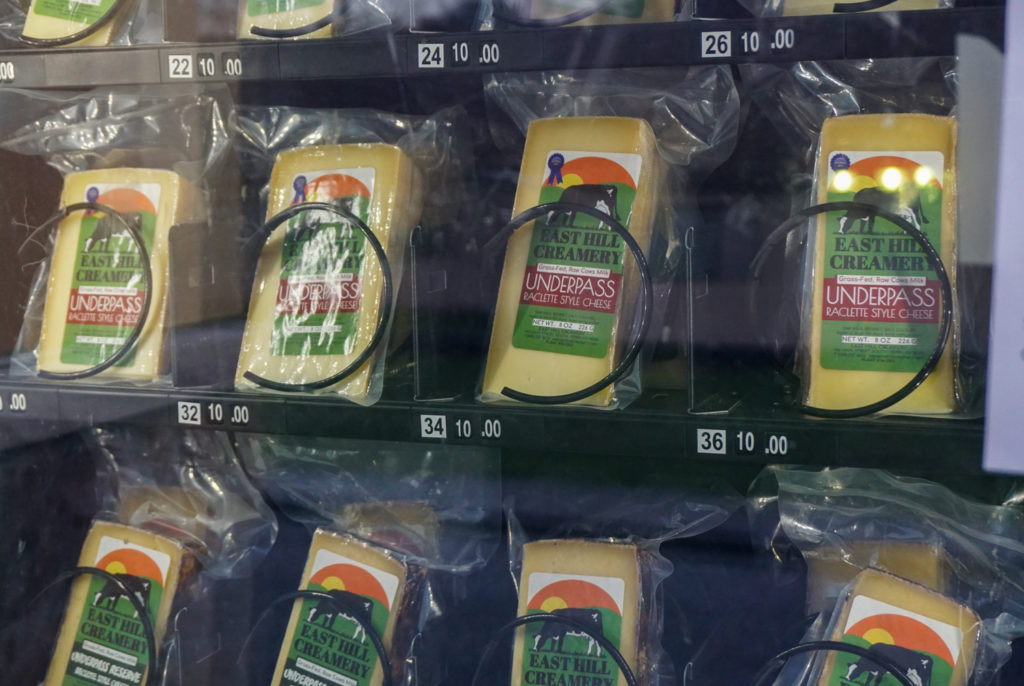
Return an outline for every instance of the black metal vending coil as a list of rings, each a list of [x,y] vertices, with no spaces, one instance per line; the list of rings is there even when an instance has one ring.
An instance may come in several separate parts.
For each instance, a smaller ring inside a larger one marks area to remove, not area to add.
[[[335,23],[342,18],[343,10],[343,2],[336,2],[331,12],[318,20],[302,26],[284,29],[277,29],[255,26],[250,28],[250,32],[254,35],[266,38],[275,38],[279,39],[296,38],[310,34]]]
[[[833,12],[838,14],[845,13],[856,13],[872,11],[894,4],[898,0],[864,0],[860,2],[848,3],[837,2],[833,7]]]
[[[632,253],[640,272],[641,290],[639,321],[636,331],[623,357],[610,373],[598,381],[580,390],[565,394],[545,396],[531,394],[506,387],[500,392],[506,397],[522,402],[545,405],[556,405],[567,404],[585,399],[626,376],[640,353],[650,326],[654,302],[653,280],[647,260],[639,243],[620,222],[605,212],[580,204],[559,201],[541,204],[528,209],[515,217],[498,232],[488,243],[488,247],[505,244],[514,232],[526,224],[552,212],[571,212],[585,214],[606,225],[620,237]]]
[[[770,686],[774,679],[783,668],[788,660],[797,655],[815,652],[841,652],[855,655],[872,663],[894,677],[903,686],[916,686],[899,664],[887,657],[857,645],[836,641],[813,641],[797,645],[780,653],[767,662],[752,681],[751,686]]]
[[[82,379],[94,376],[112,367],[122,360],[133,349],[141,335],[151,309],[153,284],[151,260],[143,238],[136,227],[126,218],[111,207],[91,202],[69,204],[37,228],[26,240],[26,244],[34,239],[37,234],[49,232],[58,223],[69,217],[72,213],[82,211],[101,212],[112,217],[122,225],[137,248],[145,285],[143,301],[136,322],[120,347],[100,363],[86,369],[74,372],[54,372],[41,369],[37,370],[37,375],[44,379],[65,381]]]
[[[19,40],[24,44],[35,47],[55,47],[66,46],[87,38],[97,32],[109,23],[134,0],[115,0],[110,8],[98,19],[81,30],[67,36],[55,38],[39,38],[20,35]]]
[[[755,295],[759,289],[761,273],[768,256],[787,235],[802,223],[814,216],[832,211],[857,211],[889,221],[915,240],[922,249],[929,265],[936,275],[940,285],[941,299],[941,312],[938,335],[935,345],[920,369],[908,382],[891,394],[876,402],[859,407],[844,409],[829,409],[803,404],[798,407],[802,413],[821,418],[852,418],[870,415],[892,406],[910,395],[936,368],[946,347],[952,327],[953,315],[953,297],[951,283],[946,269],[938,252],[926,235],[918,228],[898,215],[871,204],[849,201],[838,201],[811,206],[794,214],[781,224],[767,237],[750,265],[751,281],[749,292],[748,308],[752,313],[756,311]]]
[[[493,6],[492,14],[495,19],[517,26],[536,28],[547,28],[565,26],[587,18],[602,11],[606,7],[611,4],[612,0],[598,0],[581,9],[562,16],[546,18],[536,18],[525,16],[508,6],[511,0],[497,0]]]
[[[269,380],[247,370],[243,375],[244,378],[258,385],[272,390],[284,392],[301,392],[325,389],[343,380],[361,367],[370,357],[384,339],[393,309],[393,277],[383,246],[369,227],[358,217],[347,209],[339,205],[320,202],[313,202],[294,205],[273,216],[252,237],[249,241],[258,240],[262,247],[277,227],[294,217],[307,211],[317,210],[335,214],[353,225],[361,231],[377,257],[382,275],[382,286],[380,312],[376,328],[368,344],[352,362],[340,371],[324,379],[301,383],[291,383]]]
[[[364,616],[358,607],[343,594],[309,589],[302,589],[281,595],[273,600],[257,619],[242,645],[235,667],[241,669],[248,654],[252,639],[258,628],[269,614],[281,603],[304,599],[316,599],[327,602],[333,606],[335,610],[358,624],[372,643],[381,666],[382,676],[381,686],[393,686],[392,665],[382,637],[372,625],[369,617]]]
[[[33,604],[43,595],[57,585],[68,582],[82,576],[94,576],[99,577],[112,584],[118,589],[121,597],[125,597],[131,603],[137,614],[137,618],[142,627],[149,659],[146,666],[146,676],[145,683],[153,685],[158,684],[157,661],[157,646],[154,628],[144,603],[139,599],[134,591],[120,578],[116,575],[98,568],[86,566],[80,566],[62,573],[30,601],[29,605]]]
[[[541,622],[550,622],[567,626],[586,635],[597,643],[613,660],[622,674],[628,686],[638,686],[637,679],[625,658],[615,645],[600,631],[589,625],[573,618],[552,613],[538,613],[518,617],[502,626],[495,634],[493,639],[486,645],[469,686],[478,686],[495,652],[500,645],[505,634],[519,627],[530,623]]]

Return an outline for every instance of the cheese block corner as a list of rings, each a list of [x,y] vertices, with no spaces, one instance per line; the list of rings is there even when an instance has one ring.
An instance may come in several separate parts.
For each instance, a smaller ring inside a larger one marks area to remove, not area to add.
[[[559,210],[518,229],[508,240],[494,316],[481,396],[484,402],[513,402],[501,392],[506,388],[538,396],[556,396],[578,391],[606,377],[617,365],[633,326],[640,280],[633,255],[617,234],[584,213]],[[513,217],[539,204],[558,201],[584,205],[609,214],[623,224],[646,251],[663,189],[665,167],[658,153],[654,134],[646,120],[622,117],[566,117],[534,120],[529,126],[520,170]],[[614,409],[619,401],[613,387],[607,387],[575,404]]]
[[[264,37],[252,33],[251,28],[256,27],[278,30],[294,29],[309,25],[331,14],[334,10],[336,0],[240,0],[238,31],[238,39],[263,39]],[[313,32],[293,37],[297,39],[330,38],[335,28],[330,24]]]
[[[101,19],[117,0],[96,0],[92,2],[70,2],[66,0],[32,0],[27,11],[22,36],[28,39],[57,39],[69,37],[89,28]],[[117,11],[117,15],[90,34],[66,47],[105,46],[110,44],[115,30],[130,12],[133,2],[123,2],[123,9]]]

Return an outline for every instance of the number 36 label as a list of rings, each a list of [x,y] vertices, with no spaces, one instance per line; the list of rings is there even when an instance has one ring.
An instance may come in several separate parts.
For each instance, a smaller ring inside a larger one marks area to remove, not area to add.
[[[697,452],[704,454],[727,454],[727,449],[726,444],[727,438],[727,434],[726,430],[720,429],[704,429],[698,428],[696,433],[697,441]]]

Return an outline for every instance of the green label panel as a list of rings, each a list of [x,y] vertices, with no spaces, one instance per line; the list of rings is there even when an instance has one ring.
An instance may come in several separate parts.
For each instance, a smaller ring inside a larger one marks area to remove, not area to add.
[[[248,12],[249,16],[257,16],[287,12],[323,5],[327,7],[328,3],[324,0],[248,0]]]
[[[116,217],[91,215],[82,217],[73,279],[60,359],[63,363],[93,366],[103,362],[121,347],[133,328],[138,324],[146,292],[145,276],[138,250],[131,236]],[[147,249],[151,254],[156,220],[155,214],[147,211],[122,212],[123,217],[138,228]],[[130,366],[134,361],[136,353],[132,349],[116,366]]]
[[[641,18],[645,5],[644,0],[611,0],[598,14],[631,18]],[[568,13],[586,9],[594,5],[593,0],[547,0],[548,5],[565,8]]]
[[[544,684],[591,686],[613,686],[618,682],[619,672],[618,666],[599,643],[586,633],[573,627],[553,622],[538,622],[527,623],[524,627],[524,647],[522,667],[522,686],[530,686]],[[613,610],[603,607],[571,608],[573,618],[592,627],[594,632],[605,637],[615,646],[619,647],[621,632],[621,617]],[[536,614],[542,610],[530,610],[527,614]]]
[[[949,686],[952,678],[953,667],[943,659],[926,651],[916,651],[889,644],[873,644],[859,636],[845,635],[842,642],[881,652],[888,658],[905,669],[913,682],[926,686]],[[899,680],[874,663],[859,656],[836,651],[836,660],[826,686],[901,686]]]
[[[85,0],[80,2],[65,0],[36,0],[33,11],[39,15],[86,24],[93,24],[106,14],[114,4],[115,0]]]
[[[827,213],[824,233],[818,237],[825,241],[823,266],[821,364],[828,369],[917,372],[936,344],[941,313],[940,284],[919,243],[895,224],[864,210],[853,209]],[[919,229],[938,251],[941,247],[942,221],[941,155],[937,153],[905,153],[911,157],[928,161],[929,167],[895,153],[887,155],[861,155],[837,153],[832,154],[828,202],[849,201],[876,206],[898,216]]]

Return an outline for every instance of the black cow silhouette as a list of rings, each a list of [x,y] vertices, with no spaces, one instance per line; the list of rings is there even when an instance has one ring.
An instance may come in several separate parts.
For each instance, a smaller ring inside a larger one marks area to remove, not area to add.
[[[610,184],[579,184],[565,188],[560,198],[561,202],[573,203],[593,208],[609,215],[615,219],[620,220],[617,208],[617,186]],[[556,218],[561,220],[561,226],[575,226],[576,212],[569,210],[549,212],[547,220],[548,225],[554,225]]]
[[[864,188],[856,192],[851,200],[855,202],[872,205],[880,209],[900,216],[916,227],[929,223],[923,212],[919,189],[913,183],[906,183],[900,189],[890,190],[879,187]],[[876,215],[868,210],[850,209],[839,221],[838,234],[844,234],[851,230],[851,225],[856,224],[857,232],[873,234]]]
[[[152,583],[149,578],[135,576],[124,573],[117,573],[112,575],[122,584],[120,585],[111,579],[106,580],[104,586],[96,594],[92,603],[94,607],[103,607],[112,612],[121,598],[130,599],[129,595],[124,591],[128,591],[137,598],[142,606],[146,607],[148,602]],[[138,610],[133,610],[133,616],[138,616]]]
[[[355,641],[358,637],[365,644],[366,637],[364,624],[370,624],[373,610],[373,601],[363,596],[345,590],[332,590],[327,592],[334,600],[322,598],[312,607],[307,618],[308,623],[314,624],[319,621],[322,626],[331,628],[336,617],[340,616],[348,619],[356,624],[351,638]]]
[[[306,240],[308,234],[318,230],[321,224],[331,224],[341,222],[348,224],[348,220],[339,215],[319,210],[313,210],[301,213],[297,220],[297,227],[294,233],[294,240],[298,242]],[[331,204],[357,216],[356,208],[359,196],[351,195],[331,201]]]
[[[130,238],[130,233],[119,219],[110,215],[105,215],[99,218],[91,237],[87,240],[84,252],[91,252],[99,250],[102,244],[102,251],[108,251],[111,239]],[[138,232],[141,228],[141,215],[137,213],[122,213],[122,217]],[[129,249],[134,249],[134,245]]]
[[[900,668],[910,681],[917,686],[929,686],[931,679],[933,661],[931,657],[923,653],[891,644],[878,643],[870,646],[868,651],[885,658]],[[846,683],[868,686],[876,686],[881,683],[885,670],[869,658],[863,657],[856,662],[850,664],[844,679]],[[862,682],[860,678],[866,675],[867,679]]]
[[[596,655],[601,656],[601,647],[589,633],[575,629],[571,626],[560,622],[545,621],[534,640],[533,650],[539,650],[549,642],[554,646],[548,650],[562,652],[562,645],[566,636],[586,638],[588,642],[587,655],[596,649]],[[603,635],[603,622],[601,613],[597,610],[585,608],[566,608],[553,610],[551,614],[578,622],[588,627],[594,633]]]

